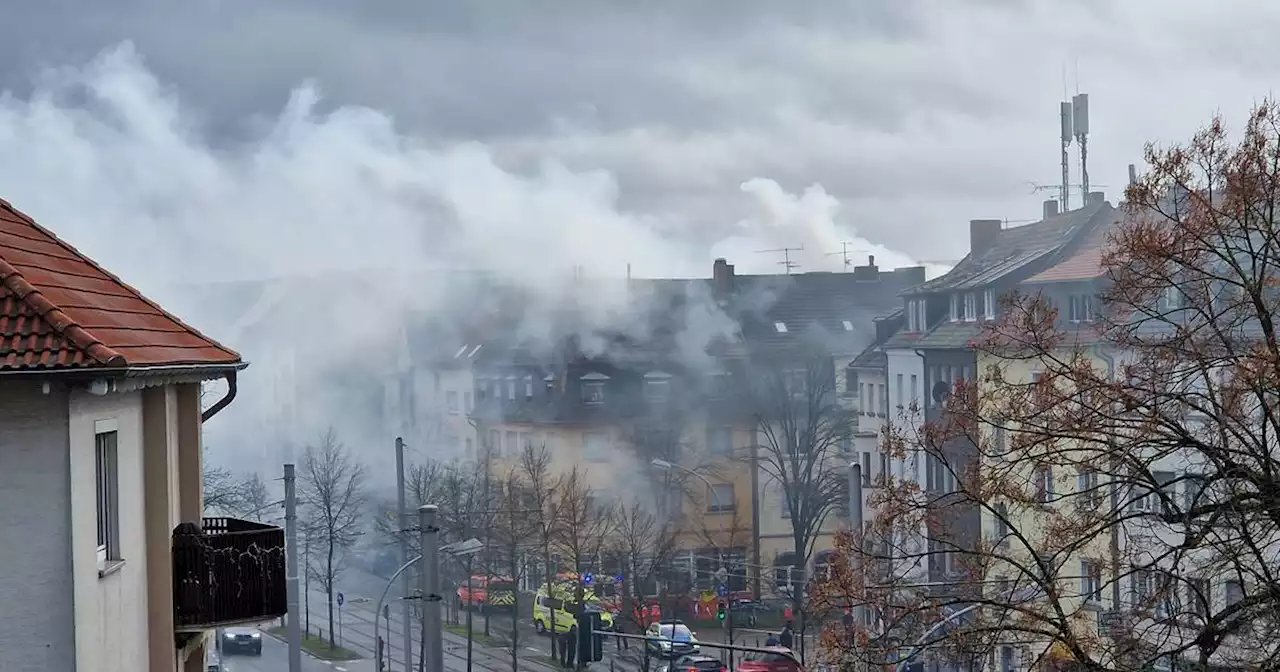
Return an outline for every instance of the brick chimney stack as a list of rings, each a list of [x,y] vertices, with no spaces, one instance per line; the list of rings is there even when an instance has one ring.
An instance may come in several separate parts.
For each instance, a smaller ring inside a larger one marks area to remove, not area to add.
[[[976,219],[970,221],[970,253],[976,257],[980,256],[990,249],[1001,232],[1003,224],[1002,220],[996,219]]]
[[[714,293],[718,298],[722,298],[726,297],[732,293],[734,289],[734,282],[735,274],[733,265],[728,264],[726,259],[722,258],[718,258],[714,261],[713,268],[713,287]]]

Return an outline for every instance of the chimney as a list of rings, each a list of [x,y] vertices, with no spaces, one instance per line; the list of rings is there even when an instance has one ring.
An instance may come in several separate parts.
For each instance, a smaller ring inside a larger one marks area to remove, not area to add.
[[[1058,201],[1055,199],[1050,199],[1043,202],[1043,218],[1048,219],[1057,215],[1058,213]]]
[[[1096,205],[1105,202],[1105,192],[1097,191],[1088,193],[1087,201],[1086,205]]]
[[[1128,164],[1128,185],[1134,185],[1137,180],[1136,169],[1135,164],[1130,163],[1132,164]]]
[[[970,254],[976,257],[980,256],[990,249],[1002,229],[1002,220],[996,219],[976,219],[970,221]]]
[[[873,255],[868,255],[868,264],[863,266],[855,266],[853,270],[853,275],[855,280],[864,281],[875,281],[879,279],[878,267],[875,264],[875,260]]]
[[[733,292],[734,287],[734,266],[728,264],[726,258],[718,258],[714,261],[713,268],[713,291],[717,297],[723,297]]]

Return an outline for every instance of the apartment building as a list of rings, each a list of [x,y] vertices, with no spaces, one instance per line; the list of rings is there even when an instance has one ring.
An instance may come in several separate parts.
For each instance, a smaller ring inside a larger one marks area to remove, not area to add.
[[[0,546],[5,553],[0,589],[1,670],[28,670],[193,672],[204,669],[204,648],[213,627],[271,619],[285,613],[283,533],[279,528],[231,519],[202,517],[201,426],[236,397],[236,376],[246,365],[239,355],[199,333],[14,208],[0,200],[0,424],[0,508],[9,513],[0,524]],[[219,378],[229,382],[224,395],[202,410],[201,384]],[[225,559],[230,548],[255,553],[260,561],[246,567]]]
[[[1094,192],[1084,207],[1060,214],[1056,201],[1045,201],[1043,218],[1035,223],[1006,228],[1001,220],[987,219],[970,221],[970,252],[948,273],[916,287],[903,295],[904,326],[881,347],[885,354],[889,409],[908,408],[918,397],[920,413],[902,419],[901,431],[910,436],[920,436],[924,424],[946,422],[946,402],[956,380],[974,381],[979,369],[971,341],[982,333],[982,323],[998,316],[1000,297],[1028,278],[1055,264],[1070,247],[1109,218],[1114,210],[1099,192]],[[894,460],[889,469],[893,477],[917,483],[928,497],[932,511],[923,535],[926,548],[918,548],[907,539],[908,557],[925,557],[927,566],[919,567],[918,579],[936,588],[946,586],[963,574],[959,554],[946,549],[972,548],[979,538],[981,523],[978,508],[955,501],[956,482],[976,474],[975,452],[968,442],[954,440],[949,445]]]

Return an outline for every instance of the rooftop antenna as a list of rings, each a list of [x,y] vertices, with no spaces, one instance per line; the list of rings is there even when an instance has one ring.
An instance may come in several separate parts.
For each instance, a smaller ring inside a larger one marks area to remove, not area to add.
[[[790,261],[790,253],[794,251],[804,251],[804,245],[797,247],[786,247],[757,251],[757,253],[783,253],[783,261],[776,262],[784,267],[786,274],[790,274],[793,268],[798,268],[801,264]]]
[[[854,243],[843,241],[840,243],[842,248],[841,251],[835,252],[829,252],[824,256],[842,255],[843,266],[847,269],[853,265],[853,263],[849,256],[848,246]]]
[[[1059,195],[1063,212],[1070,211],[1069,198],[1070,189],[1069,176],[1069,160],[1068,149],[1072,141],[1073,134],[1072,103],[1062,101],[1060,107],[1061,167],[1062,171]],[[1065,65],[1064,67],[1064,90],[1065,86]]]
[[[1082,205],[1088,205],[1089,179],[1087,167],[1087,137],[1089,129],[1088,114],[1088,93],[1077,93],[1072,99],[1071,105],[1072,111],[1072,123],[1075,137],[1080,148],[1081,182]]]

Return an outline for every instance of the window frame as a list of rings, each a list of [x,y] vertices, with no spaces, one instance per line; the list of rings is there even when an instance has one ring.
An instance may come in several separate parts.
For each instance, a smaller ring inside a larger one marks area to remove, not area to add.
[[[734,483],[711,483],[708,492],[708,497],[706,507],[707,513],[730,513],[736,511],[736,494],[734,491]],[[729,501],[726,503],[721,503],[721,498],[717,491],[720,488],[728,488],[729,494]]]
[[[965,322],[972,322],[977,321],[977,294],[973,292],[966,292],[963,298],[963,318]]]
[[[94,422],[95,496],[95,506],[97,521],[97,543],[96,548],[97,568],[101,574],[110,566],[124,560],[120,545],[119,474],[119,437],[118,424],[115,419],[101,419]]]

